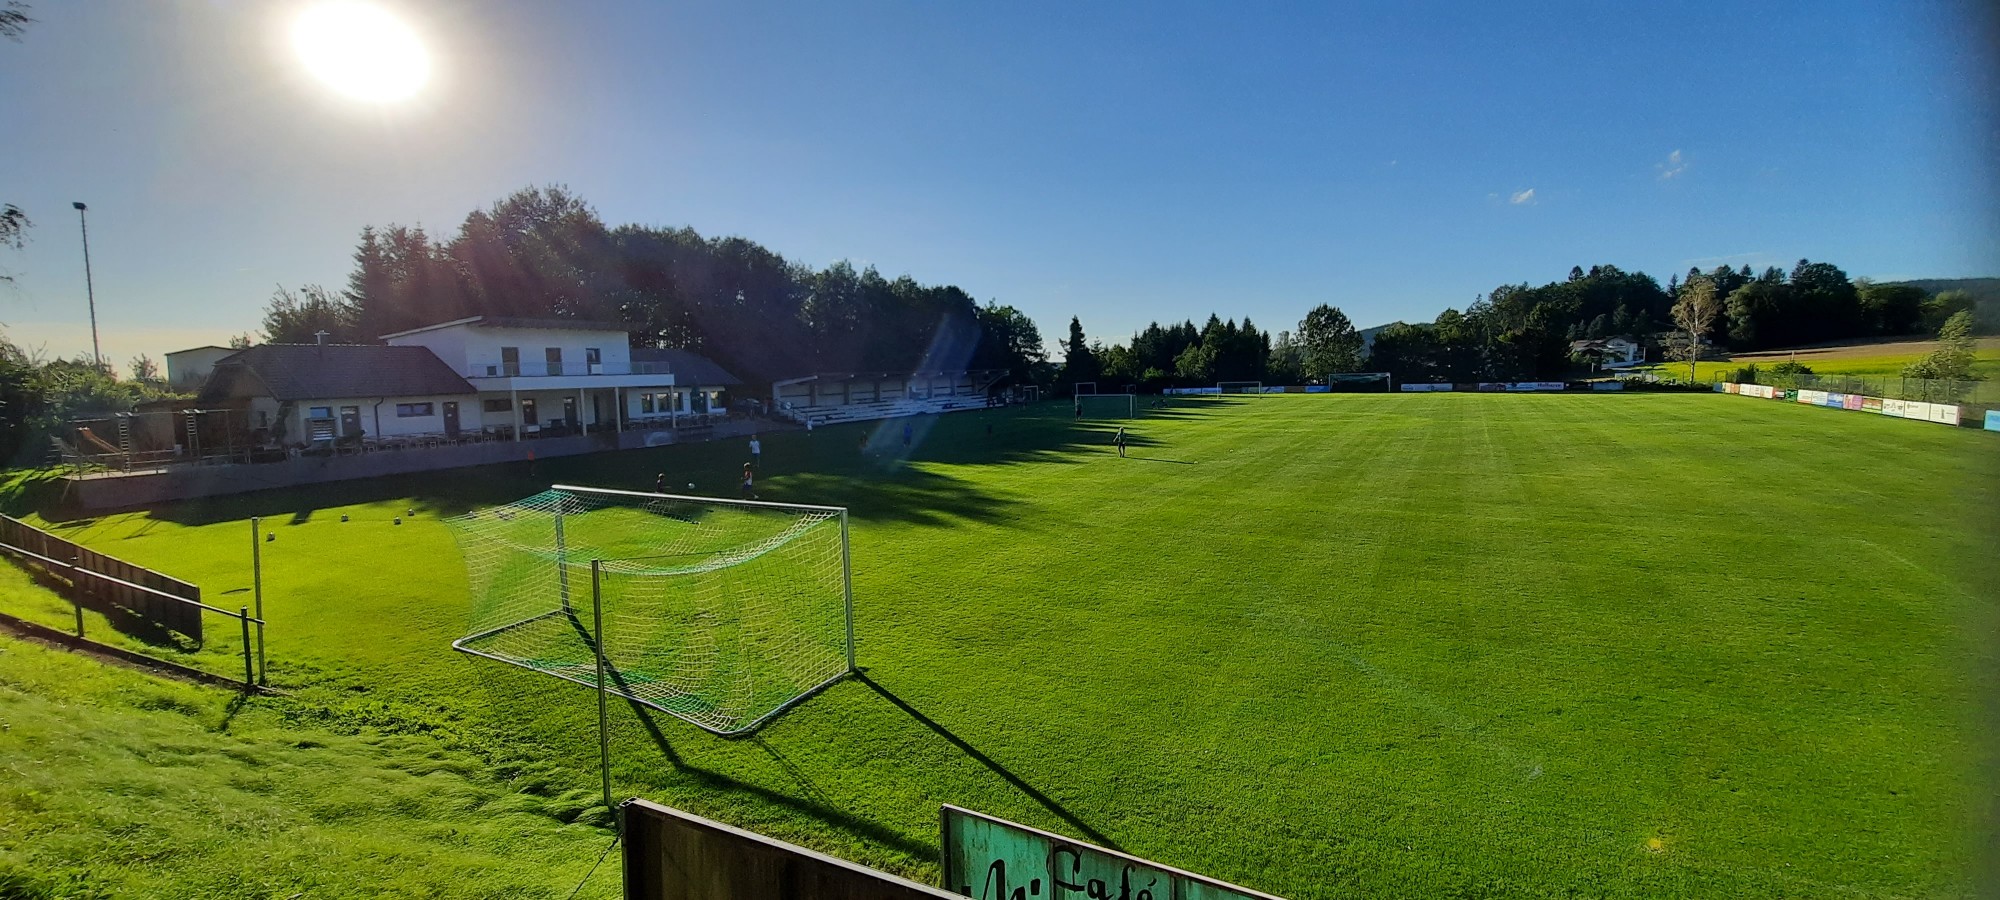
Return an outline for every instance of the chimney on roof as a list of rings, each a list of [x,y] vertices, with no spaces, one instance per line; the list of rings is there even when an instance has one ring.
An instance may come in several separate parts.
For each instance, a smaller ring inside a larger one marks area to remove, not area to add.
[[[327,343],[326,339],[331,333],[325,330],[320,330],[313,333],[317,344],[323,346]]]

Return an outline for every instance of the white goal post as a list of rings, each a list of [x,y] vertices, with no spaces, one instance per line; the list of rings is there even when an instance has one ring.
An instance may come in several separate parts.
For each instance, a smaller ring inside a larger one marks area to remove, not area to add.
[[[1139,407],[1136,394],[1098,394],[1080,395],[1077,399],[1078,412],[1082,415],[1094,418],[1137,418],[1139,414]]]
[[[473,617],[455,649],[588,686],[601,693],[627,698],[721,735],[745,734],[856,670],[846,509],[557,485],[538,495],[444,520],[465,556]]]
[[[1264,385],[1261,381],[1219,381],[1216,386],[1218,394],[1262,394]]]

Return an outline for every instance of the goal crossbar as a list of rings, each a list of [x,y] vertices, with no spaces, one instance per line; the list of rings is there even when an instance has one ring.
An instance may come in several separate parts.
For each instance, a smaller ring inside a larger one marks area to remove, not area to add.
[[[455,650],[552,676],[659,710],[722,737],[744,735],[857,670],[847,509],[842,507],[679,495],[558,484],[542,494],[447,519],[466,561],[473,602],[472,626],[451,645]],[[572,595],[587,570],[589,604]],[[689,560],[690,565],[660,565],[664,559]]]
[[[848,512],[844,507],[820,505],[783,503],[778,502],[657,493],[565,485],[552,485],[550,489],[574,493],[629,497],[651,500],[660,499],[702,503],[721,503],[731,506],[742,506],[841,514]]]
[[[1079,395],[1076,399],[1079,409],[1083,406],[1085,401],[1113,401],[1124,405],[1127,418],[1138,418],[1138,412],[1137,395],[1129,393],[1116,393],[1114,394],[1095,394]],[[1102,405],[1097,402],[1091,405]]]

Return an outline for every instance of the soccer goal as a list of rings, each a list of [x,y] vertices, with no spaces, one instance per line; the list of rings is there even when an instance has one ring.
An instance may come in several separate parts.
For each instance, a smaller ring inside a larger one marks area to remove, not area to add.
[[[1139,414],[1139,407],[1136,394],[1096,394],[1079,396],[1076,401],[1083,416],[1090,418],[1137,418]]]
[[[1324,377],[1329,390],[1337,392],[1388,392],[1392,390],[1390,372],[1356,372],[1354,373],[1331,373]]]
[[[1077,396],[1098,395],[1097,382],[1076,382],[1073,387],[1073,394]]]
[[[1259,381],[1222,381],[1217,383],[1216,387],[1219,394],[1262,394],[1264,385]]]
[[[451,645],[461,651],[562,678],[661,710],[717,734],[742,735],[854,670],[853,620],[845,509],[657,494],[558,485],[534,496],[446,520],[463,552],[472,595],[472,620],[467,635]]]

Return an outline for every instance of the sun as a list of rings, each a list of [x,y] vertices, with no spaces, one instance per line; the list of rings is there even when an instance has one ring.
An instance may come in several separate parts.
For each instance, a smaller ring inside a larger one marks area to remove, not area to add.
[[[305,68],[337,91],[363,101],[392,102],[408,98],[424,86],[430,75],[430,59],[421,41],[408,25],[378,7],[359,2],[328,2],[311,7],[298,17],[292,31],[293,44]]]

